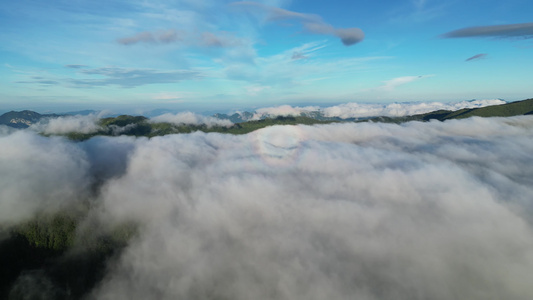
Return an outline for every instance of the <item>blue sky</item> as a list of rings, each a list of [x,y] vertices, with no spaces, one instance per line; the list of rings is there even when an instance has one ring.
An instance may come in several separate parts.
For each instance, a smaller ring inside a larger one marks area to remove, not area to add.
[[[42,0],[4,1],[0,8],[0,109],[70,110],[77,109],[136,109],[140,111],[156,108],[191,110],[226,110],[288,104],[333,104],[347,102],[382,103],[412,101],[452,101],[501,98],[510,101],[532,97],[533,37],[533,2],[529,0],[484,1],[426,0],[341,1],[295,0],[232,1],[218,0],[131,1],[113,0]]]

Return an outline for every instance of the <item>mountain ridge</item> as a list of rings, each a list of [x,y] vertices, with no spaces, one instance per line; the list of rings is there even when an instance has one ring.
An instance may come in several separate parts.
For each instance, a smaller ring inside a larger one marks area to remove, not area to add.
[[[38,122],[44,118],[53,118],[61,116],[57,114],[41,114],[34,111],[28,110],[24,110],[22,111],[11,111],[0,115],[0,125],[6,125],[12,127],[21,129],[26,128]]]
[[[325,117],[316,112],[306,112],[298,116],[281,116],[256,118],[251,112],[236,113],[232,115],[222,114],[215,114],[216,117],[238,121],[231,126],[210,126],[206,124],[176,124],[165,122],[154,122],[143,116],[122,115],[114,117],[103,118],[98,121],[99,130],[91,133],[70,132],[64,135],[73,140],[85,140],[97,135],[128,135],[154,137],[168,134],[187,133],[197,131],[236,134],[245,134],[264,127],[276,125],[293,125],[302,124],[306,125],[323,124],[338,122],[367,122],[400,123],[412,121],[419,121],[424,122],[432,120],[444,121],[454,119],[461,119],[471,117],[506,117],[522,115],[533,115],[533,98],[497,105],[474,108],[467,108],[454,111],[446,110],[439,110],[426,113],[400,117],[392,117],[382,116],[357,119],[353,118],[345,119],[334,117]],[[19,112],[11,111],[0,116],[0,124],[22,129],[30,126],[46,118],[56,118],[66,115],[50,114],[41,114],[28,110]]]

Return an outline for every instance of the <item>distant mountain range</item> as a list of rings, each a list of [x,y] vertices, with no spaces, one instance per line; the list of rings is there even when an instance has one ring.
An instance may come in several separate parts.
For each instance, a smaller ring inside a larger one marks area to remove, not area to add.
[[[488,106],[477,108],[467,108],[454,111],[444,110],[439,110],[427,113],[400,117],[387,117],[381,116],[365,118],[352,119],[344,119],[337,117],[328,117],[319,111],[302,112],[299,116],[287,117],[280,117],[272,115],[258,115],[252,112],[247,112],[235,113],[231,115],[225,114],[214,114],[216,118],[229,120],[242,130],[244,126],[238,124],[251,123],[248,127],[257,129],[265,126],[278,124],[307,124],[331,122],[348,122],[352,121],[361,122],[370,121],[377,122],[400,123],[410,121],[419,121],[459,119],[476,116],[483,117],[505,117],[521,115],[533,115],[533,99],[519,101],[498,105]],[[26,128],[46,118],[55,118],[67,115],[85,115],[97,112],[91,110],[75,112],[66,114],[40,114],[33,111],[25,110],[20,112],[12,111],[4,114],[0,116],[0,125],[5,125],[16,128]],[[196,126],[198,130],[202,130],[203,126]],[[118,119],[116,118],[107,118],[108,121]],[[267,120],[273,120],[275,121],[261,122]],[[232,132],[226,129],[223,132]],[[144,123],[146,118],[142,117]],[[125,124],[114,124],[121,126]],[[131,120],[127,118],[124,120]],[[141,121],[136,120],[137,123]]]
[[[515,104],[508,106],[506,102],[500,99],[495,100],[472,100],[448,104],[436,105],[432,103],[395,103],[384,105],[380,105],[349,103],[336,106],[323,108],[315,107],[296,107],[284,106],[262,109],[252,112],[247,111],[243,112],[238,112],[230,115],[218,113],[212,116],[220,119],[229,120],[234,123],[238,123],[247,122],[253,120],[259,120],[276,118],[280,116],[289,117],[304,117],[327,122],[347,122],[351,121],[358,122],[371,120],[384,122],[408,120],[424,120],[421,118],[441,119],[442,121],[445,115],[448,119],[461,115],[461,117],[471,116],[478,114],[485,116],[498,116],[521,115],[523,111],[528,109],[528,100],[518,101],[513,103],[523,102],[524,107],[509,109],[509,107],[519,107]],[[492,107],[491,109],[477,109]],[[497,112],[497,110],[502,110],[502,112]],[[436,112],[440,113],[437,117]]]
[[[244,111],[246,112],[235,113],[231,115],[218,113],[212,116],[216,118],[229,120],[233,123],[240,123],[247,122],[251,120],[261,120],[275,118],[280,115],[262,114],[259,115],[253,112]],[[353,118],[327,117],[324,113],[320,111],[310,111],[308,112],[301,112],[298,117],[305,117],[313,119],[320,121],[354,121],[358,119]],[[365,119],[369,119],[367,118],[360,118],[357,120]]]

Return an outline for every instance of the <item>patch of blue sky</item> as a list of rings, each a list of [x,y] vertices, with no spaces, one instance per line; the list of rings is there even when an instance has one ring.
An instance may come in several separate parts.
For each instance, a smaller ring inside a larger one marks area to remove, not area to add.
[[[9,2],[0,8],[0,22],[1,88],[0,103],[5,106],[34,97],[45,99],[59,99],[65,103],[85,105],[91,100],[98,104],[158,106],[175,103],[257,106],[281,103],[363,101],[368,102],[417,101],[456,101],[482,97],[518,100],[531,96],[529,71],[533,63],[533,27],[530,13],[533,9],[533,2],[525,0],[493,1],[442,1],[428,0],[376,1],[316,0],[210,1],[175,0],[143,1],[23,1]],[[466,30],[468,37],[456,37],[466,33],[456,30]]]

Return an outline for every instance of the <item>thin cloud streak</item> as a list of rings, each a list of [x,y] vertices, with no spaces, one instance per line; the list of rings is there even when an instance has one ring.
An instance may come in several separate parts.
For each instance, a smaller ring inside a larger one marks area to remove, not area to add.
[[[144,85],[166,83],[174,83],[186,80],[198,79],[202,77],[201,73],[197,71],[187,70],[176,70],[168,71],[148,69],[132,69],[116,67],[103,67],[105,68],[85,69],[81,70],[80,74],[91,75],[98,75],[108,77],[103,79],[72,79],[68,82],[75,87],[83,88],[87,88],[112,85],[127,88],[131,88]]]
[[[267,13],[266,21],[273,22],[284,20],[296,20],[302,23],[303,27],[308,31],[315,34],[330,35],[340,38],[342,42],[345,46],[351,46],[360,42],[364,39],[365,35],[361,29],[357,28],[336,28],[324,21],[319,15],[302,13],[292,11],[255,2],[245,1],[241,2],[234,2],[229,5],[246,8],[246,7],[258,9],[259,11]]]
[[[116,41],[120,44],[128,46],[141,43],[150,44],[178,44],[183,46],[192,47],[219,48],[225,48],[243,46],[250,42],[245,39],[239,38],[228,32],[219,32],[215,33],[206,31],[201,33],[195,33],[183,31],[179,31],[172,29],[164,31],[151,32],[147,31],[138,33],[132,36],[119,39]]]
[[[295,51],[294,53],[293,51],[293,54],[291,58],[293,60],[305,59],[310,58],[304,54],[305,53]]]
[[[88,67],[89,66],[78,64],[68,64],[70,65],[65,65],[64,67],[72,69],[79,69]]]
[[[152,32],[141,32],[129,37],[121,38],[117,40],[118,43],[124,45],[131,45],[143,42],[143,43],[164,44],[172,43],[181,40],[180,34],[175,30],[166,30],[168,31]]]
[[[520,24],[499,25],[491,26],[486,26],[470,27],[457,30],[446,33],[440,36],[446,38],[458,38],[481,37],[489,37],[510,38],[514,38],[519,37],[527,39],[533,38],[533,23],[524,23]]]
[[[470,61],[475,60],[484,59],[489,55],[487,54],[481,53],[483,54],[478,54],[471,57],[465,60],[466,61]]]
[[[432,77],[435,75],[421,75],[417,76],[406,76],[394,78],[389,80],[385,81],[383,85],[377,88],[378,90],[389,91],[389,92],[394,90],[398,87],[409,83],[417,81],[421,79],[426,78]]]

